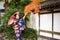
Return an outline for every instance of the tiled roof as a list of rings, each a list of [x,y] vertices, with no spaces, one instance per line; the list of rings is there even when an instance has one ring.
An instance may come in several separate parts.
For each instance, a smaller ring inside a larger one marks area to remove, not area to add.
[[[41,5],[41,9],[45,10],[46,9],[51,9],[55,8],[53,9],[60,8],[60,0],[47,0],[46,2],[42,2]]]

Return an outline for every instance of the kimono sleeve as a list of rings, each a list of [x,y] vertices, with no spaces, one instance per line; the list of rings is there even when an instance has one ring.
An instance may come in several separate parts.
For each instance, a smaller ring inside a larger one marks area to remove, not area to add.
[[[20,22],[22,26],[25,30],[26,28],[26,26],[23,18],[21,20],[20,18],[19,24]]]

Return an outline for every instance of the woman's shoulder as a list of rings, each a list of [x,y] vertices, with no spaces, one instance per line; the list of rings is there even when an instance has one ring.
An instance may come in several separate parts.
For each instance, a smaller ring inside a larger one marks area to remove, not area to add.
[[[20,21],[18,22],[23,22],[25,20],[22,18],[18,20]]]
[[[25,20],[22,18],[18,19],[21,20]]]

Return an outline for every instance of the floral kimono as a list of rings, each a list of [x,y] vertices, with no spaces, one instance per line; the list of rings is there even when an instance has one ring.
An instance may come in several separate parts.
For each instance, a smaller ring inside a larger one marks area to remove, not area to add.
[[[20,19],[14,19],[14,28],[16,36],[16,40],[22,40],[22,31],[26,28],[25,26],[24,19],[22,18]],[[23,29],[23,30],[21,29],[22,27]]]

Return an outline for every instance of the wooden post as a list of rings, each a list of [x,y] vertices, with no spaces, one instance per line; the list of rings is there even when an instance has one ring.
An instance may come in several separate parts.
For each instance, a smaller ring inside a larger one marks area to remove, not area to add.
[[[5,13],[8,9],[8,0],[5,0]]]
[[[39,35],[38,33],[39,36],[37,37],[40,37],[40,13],[38,14],[39,18],[39,33],[38,31]]]
[[[53,36],[54,28],[54,11],[52,10],[51,9],[52,13],[52,40],[53,40]]]

